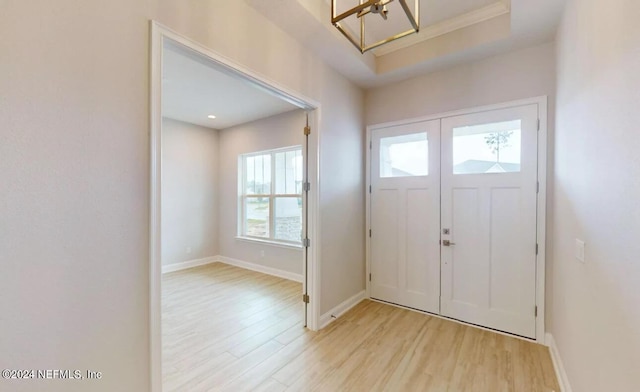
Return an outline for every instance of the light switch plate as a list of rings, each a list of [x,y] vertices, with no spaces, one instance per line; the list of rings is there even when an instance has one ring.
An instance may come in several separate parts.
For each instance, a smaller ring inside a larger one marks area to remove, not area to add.
[[[585,262],[585,242],[581,240],[577,239],[576,238],[575,245],[575,255],[576,259],[583,263]]]

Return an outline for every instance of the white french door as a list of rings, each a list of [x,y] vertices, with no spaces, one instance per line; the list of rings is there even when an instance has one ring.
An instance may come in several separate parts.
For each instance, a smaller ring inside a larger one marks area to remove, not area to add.
[[[535,339],[537,156],[537,104],[447,118],[442,120],[442,197],[441,201],[442,221],[442,274],[441,313],[445,316]]]
[[[380,129],[372,131],[371,202],[372,218],[370,292],[372,297],[378,299],[429,312],[438,312],[440,289],[440,251],[438,243],[440,224],[440,121],[436,120]]]
[[[441,315],[474,324],[531,338],[536,338],[536,300],[538,104],[531,104],[391,127],[373,129],[371,133],[370,258],[370,297],[377,299]]]

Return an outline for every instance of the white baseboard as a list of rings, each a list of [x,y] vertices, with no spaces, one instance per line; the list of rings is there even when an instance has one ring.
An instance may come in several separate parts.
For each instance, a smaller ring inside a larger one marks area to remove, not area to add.
[[[258,264],[235,259],[224,256],[218,256],[214,259],[218,262],[254,271],[298,282],[303,282],[303,278],[302,274],[298,274],[291,272],[265,266]]]
[[[546,344],[549,348],[553,364],[560,387],[561,392],[572,392],[572,390],[566,373],[564,367],[559,351],[554,338],[551,333],[546,333]]]
[[[162,265],[162,274],[186,269],[204,265],[213,263],[217,261],[218,256],[213,256],[204,258],[191,260],[183,262],[166,265]]]
[[[349,298],[335,307],[320,317],[320,329],[324,328],[336,319],[345,313],[366,298],[366,291],[364,290]]]

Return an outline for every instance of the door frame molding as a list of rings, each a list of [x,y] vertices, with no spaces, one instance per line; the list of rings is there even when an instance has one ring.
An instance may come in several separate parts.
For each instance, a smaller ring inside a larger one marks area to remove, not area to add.
[[[368,125],[366,129],[366,142],[365,146],[366,156],[366,230],[371,230],[371,195],[369,191],[371,186],[371,146],[373,130],[458,116],[528,105],[537,104],[538,108],[538,116],[540,123],[538,134],[537,159],[537,166],[539,189],[537,196],[536,229],[538,252],[536,259],[536,304],[538,312],[536,320],[536,336],[535,341],[540,344],[545,344],[545,291],[546,247],[547,171],[548,101],[547,95],[530,98],[440,113],[397,121]],[[366,235],[366,296],[370,299],[371,247],[371,237]],[[433,316],[445,318],[449,320],[453,320],[438,314]],[[467,325],[476,326],[472,324],[460,322]],[[518,337],[519,336],[506,333],[510,336]],[[528,341],[532,339],[521,338]]]
[[[306,291],[310,295],[310,301],[307,310],[307,327],[314,331],[319,329],[320,313],[320,254],[319,250],[320,238],[319,182],[320,174],[319,170],[321,110],[320,103],[296,91],[289,89],[201,44],[190,39],[151,19],[150,24],[150,90],[149,94],[150,116],[150,172],[149,249],[149,327],[150,371],[151,391],[158,392],[162,391],[162,348],[161,325],[161,176],[162,72],[162,60],[165,41],[176,43],[196,52],[219,66],[222,71],[238,77],[255,86],[296,106],[307,111],[312,130],[308,138],[308,180],[311,185],[311,191],[305,192],[308,211],[307,238],[312,239],[307,254],[307,267],[303,266],[303,275],[308,275]],[[301,124],[300,133],[302,137],[304,124]]]

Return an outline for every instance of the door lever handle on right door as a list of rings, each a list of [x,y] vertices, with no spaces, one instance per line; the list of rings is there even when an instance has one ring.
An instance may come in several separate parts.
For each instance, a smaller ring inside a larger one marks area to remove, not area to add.
[[[443,246],[452,246],[456,244],[452,242],[449,241],[451,240],[443,240],[443,243],[442,241]]]

